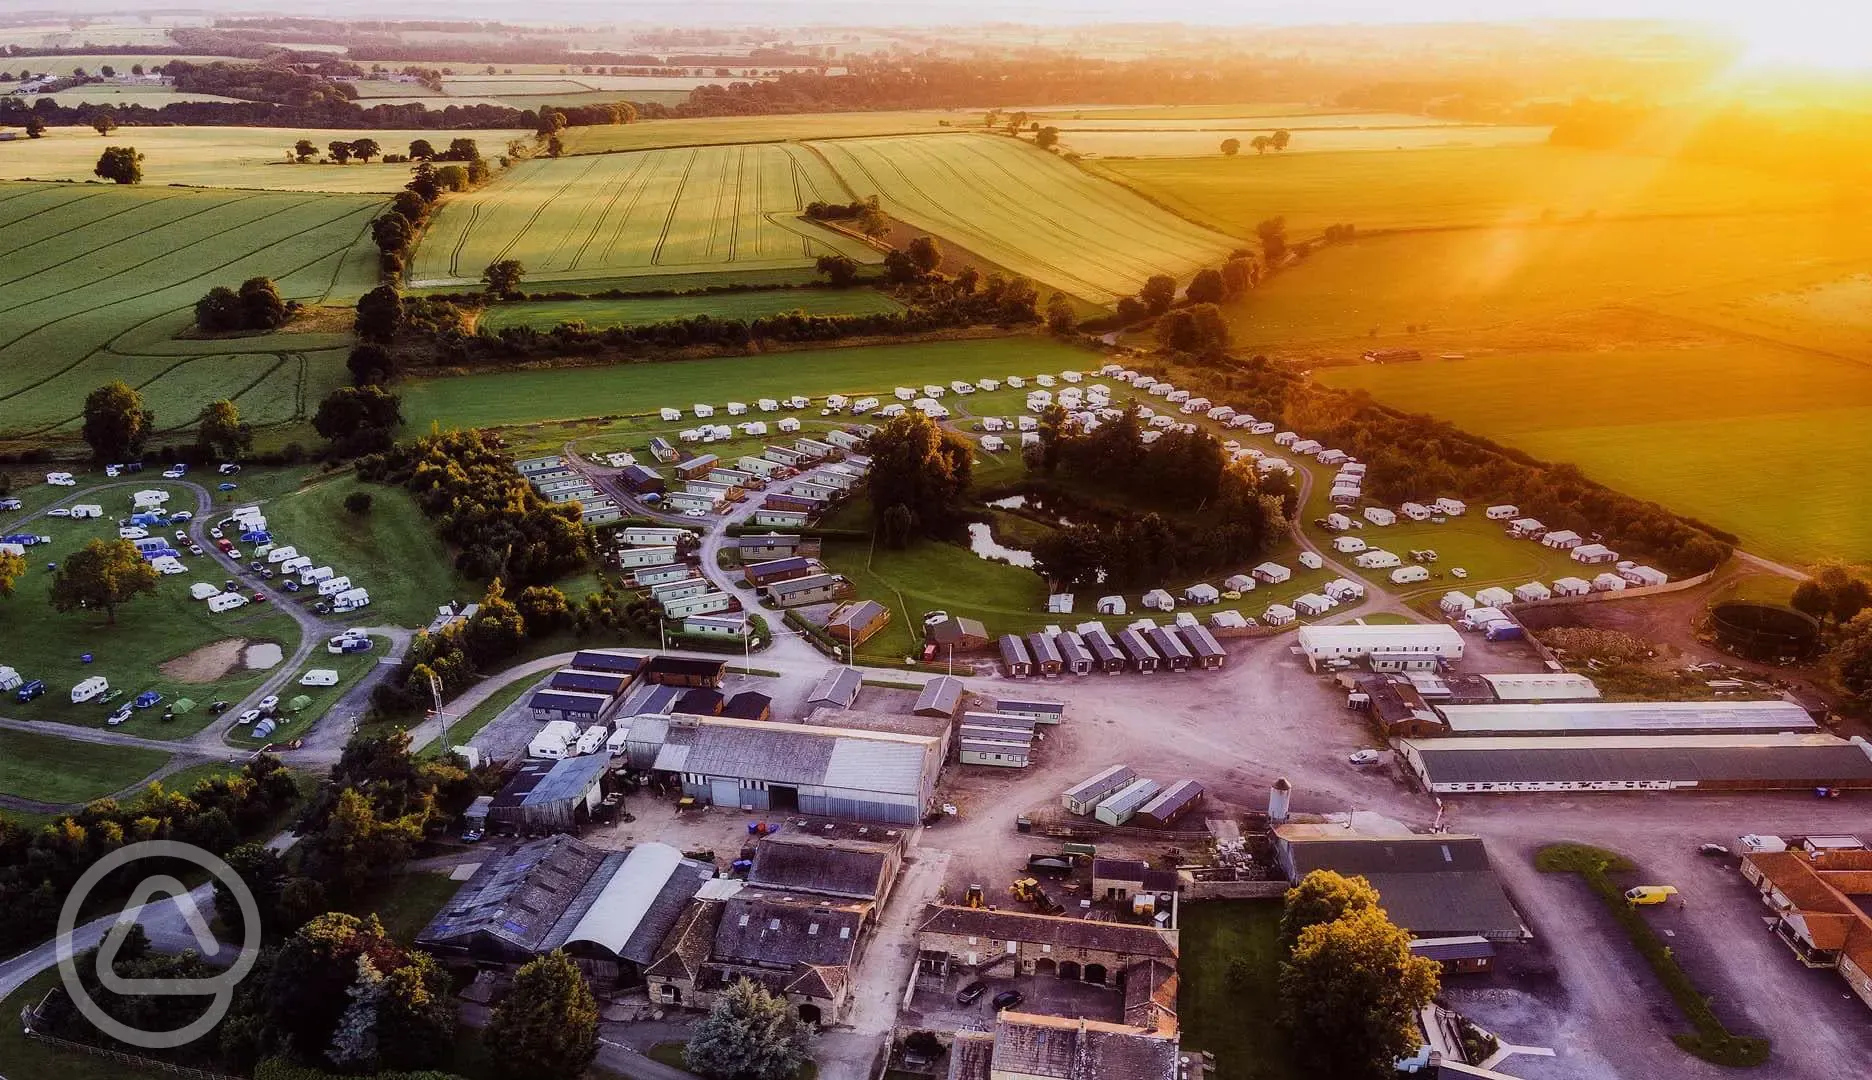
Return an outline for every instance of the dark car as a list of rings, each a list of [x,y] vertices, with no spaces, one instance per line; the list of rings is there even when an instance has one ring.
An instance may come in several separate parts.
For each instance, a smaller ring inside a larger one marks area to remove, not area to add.
[[[16,694],[16,700],[22,703],[29,702],[45,694],[47,687],[43,680],[35,679],[27,682],[19,688]]]
[[[217,715],[223,713],[231,707],[231,702],[224,700],[215,700],[209,707],[209,713]]]
[[[971,1005],[985,994],[987,989],[984,983],[978,981],[968,984],[957,995],[957,1004],[964,1006]]]
[[[992,1006],[996,1011],[1014,1008],[1024,1000],[1023,994],[1016,990],[1006,990],[996,995],[992,1000]]]

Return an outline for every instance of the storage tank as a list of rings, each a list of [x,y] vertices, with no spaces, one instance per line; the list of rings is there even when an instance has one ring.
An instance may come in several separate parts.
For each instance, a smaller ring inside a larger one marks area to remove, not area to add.
[[[1285,777],[1279,777],[1273,784],[1270,793],[1268,805],[1268,814],[1271,825],[1285,823],[1289,815],[1292,785]]]

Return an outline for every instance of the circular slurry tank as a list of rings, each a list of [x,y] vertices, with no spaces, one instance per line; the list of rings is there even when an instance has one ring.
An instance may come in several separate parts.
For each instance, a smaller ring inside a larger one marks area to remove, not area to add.
[[[1804,658],[1812,653],[1818,644],[1819,622],[1804,613],[1785,606],[1741,601],[1727,601],[1714,606],[1711,612],[1712,626],[1718,641],[1726,648],[1741,656],[1761,661]]]

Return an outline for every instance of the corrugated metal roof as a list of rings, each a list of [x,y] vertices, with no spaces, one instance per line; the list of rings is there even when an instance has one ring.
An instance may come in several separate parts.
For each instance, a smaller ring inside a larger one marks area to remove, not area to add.
[[[825,786],[919,796],[923,794],[922,782],[927,748],[921,745],[840,736],[835,743],[821,781]]]
[[[682,861],[682,853],[671,845],[648,841],[635,847],[566,937],[565,942],[579,941],[599,944],[614,954],[621,955],[626,944]]]
[[[532,807],[558,801],[582,799],[598,781],[610,764],[608,756],[600,754],[565,759],[557,762],[520,802],[522,806]]]
[[[1685,782],[1767,781],[1799,784],[1824,780],[1872,780],[1872,759],[1862,746],[1825,735],[1677,735],[1673,736],[1611,736],[1592,738],[1447,738],[1403,741],[1423,762],[1432,783],[1576,782],[1662,780]]]
[[[1305,626],[1298,633],[1298,641],[1302,648],[1312,652],[1320,650],[1349,649],[1370,651],[1399,649],[1413,646],[1452,649],[1460,655],[1464,642],[1459,632],[1445,624],[1335,624]]]
[[[848,707],[854,702],[862,686],[862,676],[856,669],[840,667],[827,672],[820,678],[808,698],[809,705],[824,702]]]
[[[577,713],[597,714],[603,711],[610,702],[610,697],[606,694],[544,689],[533,692],[528,702],[530,708],[559,710]]]
[[[1511,703],[1443,706],[1441,710],[1452,732],[1464,734],[1607,733],[1672,732],[1735,733],[1812,732],[1817,726],[1804,708],[1787,701],[1697,701],[1629,702],[1576,701],[1561,703]]]
[[[1147,778],[1136,778],[1100,802],[1097,808],[1120,814],[1133,811],[1153,799],[1160,790],[1158,783]]]
[[[608,650],[579,650],[574,656],[570,667],[583,670],[633,674],[640,670],[646,659],[644,655]]]
[[[928,710],[936,711],[952,716],[959,704],[965,687],[960,679],[942,675],[924,684],[913,709],[916,713]]]
[[[1091,794],[1103,791],[1107,792],[1132,781],[1136,774],[1128,765],[1113,765],[1097,773],[1069,789],[1065,794],[1079,802]]]
[[[1140,814],[1161,819],[1175,814],[1188,804],[1202,797],[1206,791],[1200,783],[1191,779],[1186,779],[1177,782],[1166,788],[1139,809]]]

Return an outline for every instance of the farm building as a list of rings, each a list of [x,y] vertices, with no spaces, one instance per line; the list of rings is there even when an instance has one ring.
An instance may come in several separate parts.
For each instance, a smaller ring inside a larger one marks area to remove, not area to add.
[[[814,707],[826,706],[849,709],[855,701],[862,687],[862,674],[853,668],[839,667],[828,671],[821,676],[808,696],[807,705]]]
[[[1297,611],[1292,607],[1282,604],[1272,604],[1263,612],[1262,622],[1268,626],[1274,627],[1287,625],[1296,621],[1298,617]]]
[[[1572,550],[1572,557],[1574,561],[1584,564],[1616,563],[1619,557],[1618,552],[1602,544],[1592,543],[1579,546]]]
[[[889,609],[875,601],[861,600],[840,604],[827,614],[824,625],[827,632],[835,639],[855,649],[886,626],[890,617]]]
[[[1477,605],[1477,601],[1469,595],[1458,590],[1453,590],[1445,593],[1439,601],[1439,609],[1446,615],[1455,616],[1474,609]]]
[[[1314,667],[1324,660],[1371,658],[1375,663],[1379,658],[1402,657],[1420,657],[1435,661],[1454,661],[1462,659],[1464,644],[1461,635],[1448,625],[1434,624],[1357,625],[1305,626],[1298,633],[1298,646]]]
[[[570,831],[586,821],[603,798],[602,781],[611,764],[608,754],[598,754],[553,760],[529,760],[522,763],[517,773],[494,797],[489,807],[489,821],[496,826],[504,826],[524,834],[535,834]]]
[[[626,490],[638,495],[663,492],[666,488],[666,482],[662,476],[647,466],[633,464],[624,467],[617,475],[617,480]]]
[[[1741,876],[1755,887],[1772,915],[1772,932],[1793,950],[1804,967],[1836,969],[1852,992],[1865,1004],[1872,1007],[1872,895],[1872,853],[1859,846],[1848,848],[1828,848],[1815,851],[1757,851],[1742,855]]]
[[[991,639],[984,625],[978,620],[967,617],[948,616],[925,625],[925,637],[929,642],[945,649],[966,651],[985,648]]]
[[[1388,569],[1401,565],[1402,560],[1393,553],[1382,549],[1369,549],[1356,555],[1353,561],[1356,566],[1367,569]]]
[[[1120,631],[1117,637],[1117,644],[1126,655],[1133,670],[1141,672],[1153,672],[1159,667],[1160,657],[1144,634],[1135,628],[1127,628]]]
[[[1293,571],[1283,565],[1271,562],[1265,562],[1253,568],[1252,575],[1258,581],[1269,584],[1280,584],[1290,580]]]
[[[1585,596],[1591,592],[1591,583],[1582,578],[1568,576],[1555,579],[1552,585],[1554,595],[1558,597]]]
[[[920,691],[912,710],[916,716],[952,718],[958,709],[965,689],[961,680],[950,676],[940,676],[926,682]]]
[[[1485,511],[1485,517],[1490,520],[1511,520],[1519,517],[1520,513],[1518,506],[1511,504],[1498,504],[1488,507]]]
[[[539,956],[564,948],[594,988],[607,994],[615,988],[634,985],[664,939],[714,870],[713,865],[684,858],[676,848],[657,842],[642,843],[627,851],[607,851],[563,834],[522,844],[510,853],[489,857],[416,937],[416,945],[448,964],[513,970]]]
[[[544,689],[534,692],[528,700],[528,706],[534,719],[544,721],[567,721],[583,727],[599,720],[609,709],[613,699],[611,694]]]
[[[1173,967],[1177,956],[1176,935],[1148,926],[934,904],[926,909],[916,942],[919,960],[930,973],[969,972],[988,960],[1007,956],[1013,973],[1040,974],[1101,985],[1116,985],[1122,974],[1150,961]],[[1176,1041],[1163,1038],[1162,1067],[1143,1072],[1136,1054],[1103,1054],[1105,1063],[1124,1062],[1127,1067],[1122,1074],[1094,1068],[1076,1072],[1049,1066],[1022,1066],[995,1075],[1082,1080],[1115,1080],[1120,1076],[1142,1080],[1171,1080],[1175,1077]],[[1059,1043],[1072,1048],[1076,1037],[1091,1029],[1140,1039],[1138,1028],[1077,1019],[1011,1013],[1003,1013],[1003,1026],[1017,1017],[1021,1023],[1050,1028]],[[1020,1041],[1026,1053],[1044,1052],[1049,1040],[1030,1036]]]
[[[764,589],[768,600],[776,606],[785,608],[840,600],[851,592],[851,585],[842,575],[819,573],[774,583]]]
[[[1475,598],[1478,605],[1483,608],[1498,609],[1514,603],[1515,595],[1505,588],[1498,586],[1492,586],[1479,589],[1475,594]]]
[[[1193,658],[1190,651],[1179,636],[1170,629],[1159,627],[1152,627],[1143,631],[1145,638],[1160,657],[1159,670],[1181,671],[1188,670]]]
[[[1347,698],[1347,708],[1370,712],[1378,729],[1388,737],[1421,737],[1447,734],[1447,726],[1435,710],[1426,703],[1423,693],[1414,682],[1401,676],[1387,675],[1371,675],[1358,678]]]
[[[1111,826],[1121,826],[1127,823],[1137,811],[1161,791],[1161,786],[1154,781],[1141,777],[1132,780],[1100,801],[1094,809],[1094,815],[1097,820]]]
[[[1611,702],[1583,700],[1443,706],[1442,711],[1452,735],[1481,736],[1664,735],[1672,734],[1751,735],[1815,732],[1817,723],[1799,705],[1784,701],[1699,701]]]
[[[768,695],[753,691],[742,691],[724,701],[718,715],[730,718],[744,720],[763,721],[771,719],[772,698]],[[690,693],[713,693],[713,691],[690,691]]]
[[[1164,789],[1137,811],[1135,821],[1139,824],[1162,828],[1168,827],[1201,805],[1206,793],[1203,785],[1194,780],[1185,779],[1174,783]]]
[[[1556,530],[1547,533],[1541,537],[1539,542],[1544,546],[1557,550],[1571,550],[1583,543],[1583,538],[1576,532],[1572,530]]]
[[[1062,660],[1062,670],[1066,673],[1077,675],[1089,674],[1095,661],[1080,635],[1070,631],[1062,631],[1053,636]]]
[[[1062,806],[1071,814],[1090,814],[1104,799],[1137,779],[1136,774],[1129,766],[1118,764],[1102,770],[1064,792],[1061,797]]]
[[[1513,595],[1517,602],[1534,602],[1546,600],[1552,598],[1552,590],[1542,582],[1529,582],[1514,588]]]
[[[1025,639],[1033,662],[1034,671],[1043,676],[1050,677],[1060,675],[1063,669],[1063,661],[1050,635],[1042,631],[1037,631],[1027,635]]]
[[[1636,565],[1618,570],[1621,577],[1633,586],[1642,587],[1661,585],[1668,582],[1668,576],[1663,572],[1645,565]]]
[[[1022,637],[1015,634],[1005,634],[999,640],[999,646],[1004,668],[1008,676],[1014,678],[1024,678],[1034,673],[1033,660]]]
[[[1872,754],[1863,742],[1841,740],[1825,734],[1677,735],[1446,738],[1403,741],[1399,749],[1407,765],[1436,793],[1673,790],[1798,790],[1821,786],[1861,789],[1872,788]]]
[[[1162,589],[1153,589],[1143,595],[1140,600],[1140,608],[1162,611],[1173,611],[1175,606],[1175,599],[1171,594]]]
[[[1204,669],[1218,669],[1225,665],[1227,654],[1210,632],[1199,624],[1183,625],[1177,630],[1192,658],[1191,666]]]
[[[1316,869],[1366,878],[1379,893],[1380,902],[1393,922],[1420,938],[1478,934],[1492,941],[1521,941],[1530,935],[1495,874],[1480,838],[1450,833],[1417,834],[1399,831],[1369,832],[1334,824],[1286,824],[1275,827],[1275,859],[1291,881],[1297,882]]]
[[[1327,582],[1321,590],[1325,595],[1340,603],[1362,600],[1365,595],[1364,583],[1348,578],[1341,577]]]
[[[649,683],[661,686],[720,688],[727,666],[726,661],[698,659],[665,655],[656,655],[648,659],[642,669],[644,679]],[[575,656],[575,662],[585,654],[581,653]]]
[[[1387,508],[1379,507],[1368,507],[1363,512],[1364,519],[1377,526],[1389,526],[1394,524],[1396,520],[1396,514]]]
[[[762,812],[794,813],[896,824],[915,824],[929,803],[942,762],[942,741],[939,737],[828,727],[768,724],[722,718],[703,718],[691,724],[672,725],[654,766],[657,771],[680,775],[684,794],[705,803],[728,807],[746,806]]]

